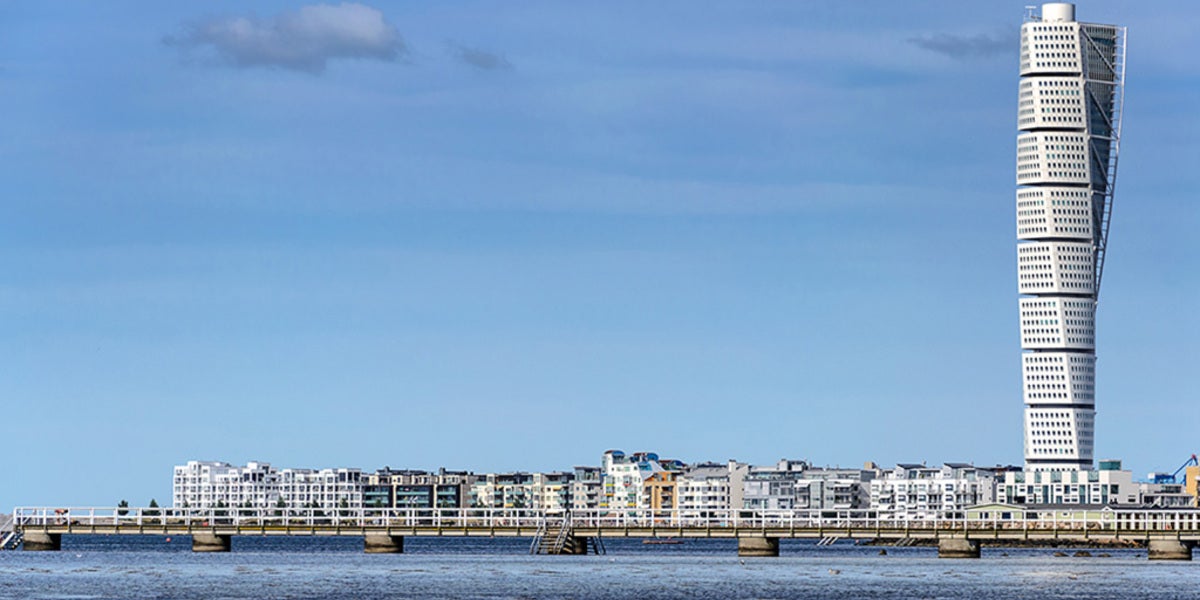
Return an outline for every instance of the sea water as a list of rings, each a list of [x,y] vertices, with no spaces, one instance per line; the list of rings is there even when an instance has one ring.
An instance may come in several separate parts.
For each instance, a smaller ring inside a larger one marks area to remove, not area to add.
[[[192,553],[188,537],[136,536],[64,536],[60,552],[0,552],[0,599],[261,598],[520,598],[622,599],[693,598],[915,598],[919,599],[1200,598],[1200,562],[1149,562],[1143,550],[1091,550],[1092,557],[1054,556],[1054,549],[1005,549],[984,547],[982,559],[938,559],[934,548],[886,548],[859,546],[844,542],[826,548],[807,541],[782,540],[779,558],[739,558],[731,540],[690,540],[678,545],[642,545],[639,540],[608,539],[606,556],[530,556],[527,539],[454,538],[406,538],[404,554],[364,554],[360,538],[284,538],[234,537],[232,553]]]

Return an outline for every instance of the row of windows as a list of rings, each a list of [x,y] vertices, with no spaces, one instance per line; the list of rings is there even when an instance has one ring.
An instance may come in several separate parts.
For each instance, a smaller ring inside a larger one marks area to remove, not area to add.
[[[1018,199],[1043,198],[1048,195],[1052,198],[1086,198],[1090,195],[1085,191],[1069,188],[1025,188],[1017,191],[1017,195]]]
[[[1048,244],[1022,244],[1018,245],[1019,258],[1032,259],[1054,255],[1060,256],[1064,259],[1081,260],[1086,260],[1090,258],[1093,250],[1089,244],[1071,243],[1064,243],[1058,244],[1050,243]]]
[[[1044,346],[1056,348],[1067,346],[1080,346],[1089,347],[1094,345],[1094,339],[1091,337],[1068,337],[1064,339],[1057,336],[1055,337],[1028,337],[1022,338],[1022,344],[1028,347],[1037,346]]]
[[[1091,236],[1091,227],[1070,227],[1064,226],[1053,228],[1053,234],[1048,237],[1077,237],[1086,238]],[[1031,226],[1027,227],[1018,228],[1018,237],[1032,236],[1035,234],[1050,234],[1051,230],[1045,226]]]
[[[1094,302],[1090,301],[1086,301],[1063,299],[1023,299],[1021,302],[1021,308],[1058,308],[1060,305],[1066,308],[1082,308],[1089,309],[1093,307]]]
[[[1040,61],[1032,63],[1033,66],[1039,68],[1060,68],[1074,70],[1079,70],[1079,65],[1077,61],[1072,61],[1068,62],[1064,61]]]

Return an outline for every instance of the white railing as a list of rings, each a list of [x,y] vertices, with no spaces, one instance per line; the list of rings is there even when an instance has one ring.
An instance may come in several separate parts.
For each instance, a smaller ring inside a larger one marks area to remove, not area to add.
[[[326,509],[270,507],[234,508],[19,507],[13,510],[16,527],[127,527],[191,529],[224,528],[289,530],[341,528],[364,529],[395,528],[477,529],[484,528],[546,530],[547,518],[555,524],[568,517],[572,529],[624,530],[628,529],[789,530],[877,530],[894,535],[897,530],[914,532],[993,531],[1073,531],[1082,533],[1125,532],[1200,532],[1200,509],[1155,510],[1110,508],[1096,509],[1069,508],[1008,510],[991,508],[936,514],[920,519],[905,519],[865,510],[793,510],[789,511],[739,510],[690,511],[639,509],[574,509],[568,513],[528,509],[474,508],[344,508]]]
[[[321,527],[386,528],[430,527],[435,528],[473,527],[536,528],[545,520],[547,512],[533,509],[492,509],[486,508],[458,509],[354,508],[212,507],[201,508],[22,507],[14,509],[15,524],[20,527],[39,526],[90,526],[178,527],[199,528],[222,527],[253,528],[257,527],[290,528]]]

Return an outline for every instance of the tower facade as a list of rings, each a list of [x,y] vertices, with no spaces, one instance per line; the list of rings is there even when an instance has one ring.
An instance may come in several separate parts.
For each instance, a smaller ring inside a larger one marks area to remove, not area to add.
[[[1124,76],[1125,36],[1124,27],[1076,22],[1073,3],[1044,3],[1040,15],[1030,14],[1021,28],[1016,184],[1018,279],[1024,403],[1024,453],[1026,470],[1061,470],[1092,469],[1094,458],[1095,384],[1095,317],[1109,229],[1117,163]]]

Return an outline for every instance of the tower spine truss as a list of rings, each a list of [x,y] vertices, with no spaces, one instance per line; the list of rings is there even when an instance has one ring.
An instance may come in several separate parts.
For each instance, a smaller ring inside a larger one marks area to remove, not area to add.
[[[1021,41],[1016,174],[1017,251],[1024,406],[1024,452],[1026,470],[1092,469],[1094,459],[1095,385],[1095,313],[1106,254],[1116,178],[1124,87],[1125,29],[1118,26],[1076,22],[1072,3],[1043,4],[1040,16],[1029,15],[1021,28]]]

